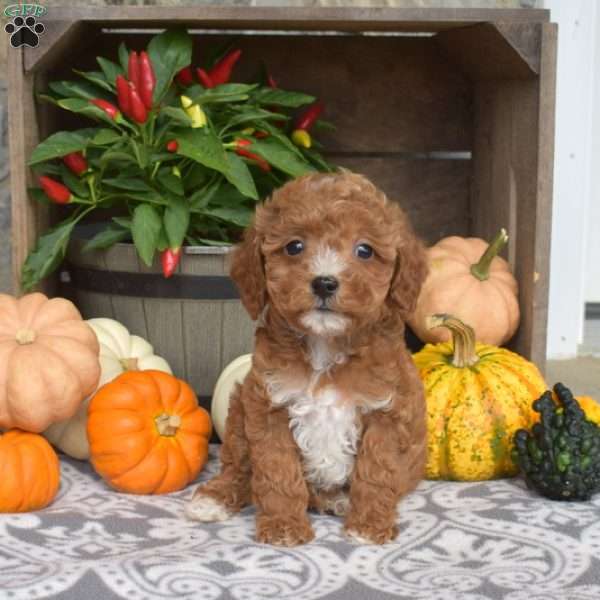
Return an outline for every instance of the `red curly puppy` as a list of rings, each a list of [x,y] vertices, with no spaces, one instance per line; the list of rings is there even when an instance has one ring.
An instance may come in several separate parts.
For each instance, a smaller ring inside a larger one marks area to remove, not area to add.
[[[251,372],[232,396],[221,453],[222,473],[197,489],[186,509],[187,517],[202,521],[224,520],[252,501],[257,506],[257,539],[261,542],[290,546],[310,541],[314,535],[307,513],[309,507],[345,516],[345,534],[360,542],[383,544],[397,536],[396,508],[399,498],[414,488],[423,476],[426,456],[425,398],[421,382],[404,342],[404,322],[412,312],[427,270],[423,247],[411,230],[403,211],[364,177],[345,171],[333,174],[311,174],[286,184],[256,211],[255,222],[234,254],[231,275],[253,320],[259,318]]]

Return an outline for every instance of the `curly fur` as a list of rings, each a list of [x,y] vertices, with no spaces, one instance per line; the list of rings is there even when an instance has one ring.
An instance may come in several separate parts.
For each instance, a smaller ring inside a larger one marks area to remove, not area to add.
[[[360,542],[383,543],[396,537],[396,506],[399,499],[417,485],[424,473],[426,445],[425,405],[422,384],[404,343],[404,322],[412,312],[427,271],[424,251],[401,208],[363,177],[346,171],[333,174],[310,174],[285,185],[256,211],[255,221],[234,253],[231,275],[239,289],[242,301],[254,320],[260,317],[251,372],[232,395],[221,454],[223,471],[211,481],[198,487],[187,510],[188,517],[203,520],[225,518],[252,501],[257,507],[257,540],[267,543],[293,545],[308,542],[314,535],[306,512],[309,507],[345,516],[345,531]],[[311,289],[311,282],[316,275],[336,276],[340,285],[324,306]],[[304,251],[292,257],[285,252],[285,245],[298,238],[304,242]],[[372,246],[375,254],[366,260],[358,257],[354,250],[361,242]]]

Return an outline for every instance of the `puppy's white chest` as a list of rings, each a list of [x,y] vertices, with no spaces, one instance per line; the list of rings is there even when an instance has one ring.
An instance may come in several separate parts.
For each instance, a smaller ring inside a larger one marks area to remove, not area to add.
[[[313,374],[307,381],[294,384],[280,380],[270,382],[271,402],[276,406],[286,406],[290,419],[290,426],[295,440],[302,454],[305,477],[318,489],[329,489],[341,486],[348,482],[353,469],[357,448],[361,433],[360,422],[354,404],[343,403],[334,385],[321,388],[317,394],[313,390],[320,378],[335,362],[341,363],[346,359],[344,355],[330,355],[325,342],[318,340],[310,340],[309,344]]]

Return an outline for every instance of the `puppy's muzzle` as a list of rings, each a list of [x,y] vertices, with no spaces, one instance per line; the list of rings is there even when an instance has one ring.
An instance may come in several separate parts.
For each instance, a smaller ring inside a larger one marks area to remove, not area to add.
[[[335,277],[329,276],[318,276],[312,280],[311,285],[314,294],[320,299],[325,300],[334,295],[339,286],[339,282]]]

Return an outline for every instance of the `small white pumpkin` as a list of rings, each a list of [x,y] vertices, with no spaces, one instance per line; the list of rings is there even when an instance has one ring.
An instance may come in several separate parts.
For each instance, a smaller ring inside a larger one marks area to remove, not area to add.
[[[252,354],[246,354],[237,358],[227,365],[216,382],[211,404],[211,416],[214,428],[220,439],[224,439],[225,426],[230,402],[230,396],[234,389],[236,383],[242,383],[247,375],[250,371],[252,362]]]
[[[172,370],[165,359],[154,355],[153,346],[139,336],[131,335],[127,328],[117,321],[106,318],[95,318],[86,321],[91,327],[95,333],[100,346],[100,356],[101,374],[97,389],[116,378],[125,371],[154,369],[172,374]],[[73,458],[87,460],[90,456],[86,430],[88,405],[94,394],[92,394],[83,401],[76,414],[70,419],[52,425],[42,434],[55,446]]]

